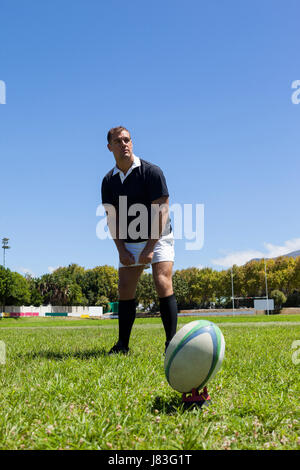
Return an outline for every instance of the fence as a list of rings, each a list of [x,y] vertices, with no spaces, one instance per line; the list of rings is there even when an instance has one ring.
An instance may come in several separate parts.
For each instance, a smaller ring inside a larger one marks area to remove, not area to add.
[[[46,306],[41,306],[37,307],[31,306],[5,306],[1,317],[15,317],[13,318],[22,317],[82,317],[86,318],[95,317],[103,317],[103,307],[99,306],[81,307],[83,306],[53,306],[50,305]]]

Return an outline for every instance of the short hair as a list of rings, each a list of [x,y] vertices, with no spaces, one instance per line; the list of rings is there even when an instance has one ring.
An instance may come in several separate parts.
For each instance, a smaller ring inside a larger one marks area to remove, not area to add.
[[[108,131],[107,138],[108,143],[111,143],[112,138],[115,133],[119,133],[124,130],[128,132],[130,135],[130,132],[126,128],[122,126],[120,126],[112,128]]]

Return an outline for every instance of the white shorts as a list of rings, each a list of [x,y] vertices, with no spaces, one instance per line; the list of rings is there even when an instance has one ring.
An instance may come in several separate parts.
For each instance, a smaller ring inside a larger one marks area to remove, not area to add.
[[[174,249],[174,237],[172,231],[170,234],[162,236],[157,242],[154,247],[153,253],[153,257],[151,263],[152,264],[163,261],[169,261],[174,262],[174,256],[175,258]],[[146,245],[148,241],[143,241],[145,242],[129,243],[125,242],[125,246],[134,256],[136,263],[128,266],[123,265],[119,260],[119,267],[128,267],[141,266],[142,264],[137,262],[140,254]],[[150,267],[150,263],[146,265],[144,265],[146,269]]]

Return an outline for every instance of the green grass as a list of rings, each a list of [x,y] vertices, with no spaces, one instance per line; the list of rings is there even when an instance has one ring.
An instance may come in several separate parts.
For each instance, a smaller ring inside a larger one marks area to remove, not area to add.
[[[18,318],[0,318],[0,328],[15,327],[45,327],[74,326],[78,327],[87,326],[101,326],[106,325],[111,327],[117,325],[117,320],[113,319],[108,319],[102,320],[94,318],[86,319],[67,317],[60,318],[56,317],[20,317]],[[300,322],[300,314],[290,314],[286,315],[280,314],[280,315],[226,316],[203,316],[179,317],[179,322],[187,322],[195,320],[204,319],[220,324],[227,323],[249,323],[282,322]],[[143,319],[137,319],[136,324],[142,323],[155,324],[160,323],[159,318],[150,317]]]
[[[114,342],[117,334],[117,322],[113,320],[4,319],[0,321],[0,339],[6,343],[6,365],[0,365],[0,449],[114,449],[151,450],[234,449],[299,449],[299,379],[300,365],[293,364],[291,344],[300,338],[300,325],[281,323],[277,319],[296,322],[296,315],[262,317],[267,321],[278,321],[277,325],[261,323],[262,319],[248,327],[249,317],[214,319],[221,326],[226,342],[226,352],[222,368],[208,387],[212,402],[209,408],[184,407],[179,393],[173,390],[166,381],[163,366],[164,358],[163,354],[164,332],[159,319],[136,319],[131,341],[131,353],[127,356],[107,356],[107,352]],[[181,317],[178,327],[197,318]]]

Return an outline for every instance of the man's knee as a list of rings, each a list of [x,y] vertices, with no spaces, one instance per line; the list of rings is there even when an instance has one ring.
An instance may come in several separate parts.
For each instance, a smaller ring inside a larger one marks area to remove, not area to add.
[[[128,300],[134,298],[135,296],[137,284],[142,271],[142,268],[121,268],[119,271],[119,281],[118,285],[119,299],[122,300]]]
[[[119,295],[119,299],[121,300],[125,300],[132,299],[135,295],[136,287],[136,283],[131,281],[130,279],[122,278],[124,279],[119,279],[118,289]]]
[[[154,281],[159,298],[160,297],[165,297],[172,294],[173,293],[172,276],[172,270],[167,266],[162,266],[158,267],[153,274]]]

